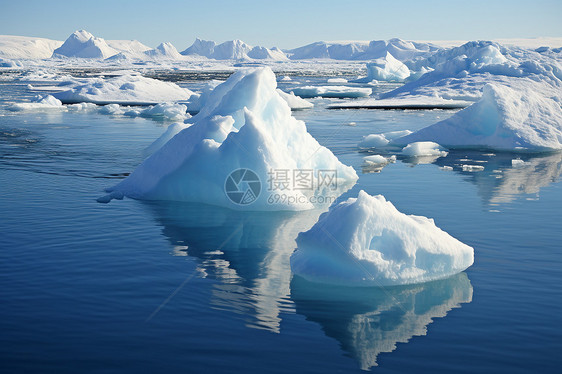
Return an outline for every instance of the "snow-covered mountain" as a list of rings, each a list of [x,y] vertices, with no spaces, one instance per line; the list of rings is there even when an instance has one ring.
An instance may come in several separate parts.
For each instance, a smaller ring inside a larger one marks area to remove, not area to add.
[[[282,60],[287,59],[284,53],[279,49],[275,47],[271,49],[259,46],[253,47],[240,40],[232,40],[217,44],[213,41],[208,41],[197,38],[191,46],[180,53],[183,55],[197,55],[217,60],[240,59],[259,59]]]
[[[301,47],[287,51],[289,58],[293,60],[308,59],[324,59],[347,60],[367,60],[384,58],[388,52],[397,59],[401,61],[406,61],[417,57],[429,55],[442,48],[430,43],[421,43],[403,40],[395,38],[388,40],[375,40],[368,42],[317,42]]]

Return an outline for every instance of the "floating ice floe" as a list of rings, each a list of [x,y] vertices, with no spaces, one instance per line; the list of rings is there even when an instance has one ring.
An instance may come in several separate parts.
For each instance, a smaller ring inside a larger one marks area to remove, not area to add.
[[[54,109],[58,110],[65,109],[61,101],[57,99],[50,95],[40,96],[35,97],[33,102],[21,103],[14,103],[8,106],[7,109],[13,111],[22,111],[45,110],[50,110]]]
[[[277,92],[275,76],[270,68],[240,69],[225,82],[215,88],[198,114],[189,120],[190,126],[180,131],[143,162],[128,178],[107,191],[111,193],[120,192],[126,196],[139,199],[191,201],[248,210],[305,210],[331,201],[353,185],[357,179],[357,175],[351,167],[342,164],[331,151],[319,144],[307,131],[304,123],[292,117],[290,108]],[[287,177],[292,178],[295,173],[311,171],[313,175],[309,175],[313,188],[292,188],[294,180],[282,179],[287,188],[277,189],[274,178],[276,171],[287,172]]]
[[[297,241],[297,248],[291,258],[291,268],[294,273],[306,279],[314,282],[344,285],[371,286],[387,286],[420,283],[448,277],[464,270],[473,264],[474,256],[473,248],[459,241],[437,227],[432,219],[420,216],[407,215],[400,212],[382,196],[371,196],[361,190],[357,198],[352,198],[330,208],[329,212],[322,214],[317,222],[309,231],[299,234]]]
[[[401,130],[397,131],[393,131],[379,134],[370,134],[364,137],[362,141],[358,145],[359,148],[364,149],[369,149],[382,147],[386,146],[393,140],[400,137],[403,137],[412,133],[411,131],[407,130]]]
[[[356,98],[369,96],[372,92],[372,88],[367,88],[344,86],[305,86],[291,89],[294,94],[303,98],[325,97],[326,98]]]
[[[520,91],[504,86],[489,84],[484,87],[483,97],[477,102],[447,119],[396,140],[397,144],[404,144],[421,141],[433,141],[450,148],[486,147],[491,149],[530,152],[554,150],[562,149],[562,110],[558,102],[532,91]]]
[[[347,79],[343,78],[329,78],[328,80],[327,78],[327,83],[332,83],[330,84],[337,83],[347,83],[348,81]]]
[[[370,155],[363,158],[364,163],[362,167],[362,173],[377,173],[381,171],[384,167],[390,163],[396,162],[396,157],[397,156],[393,155],[389,157],[385,157],[381,155]]]
[[[155,118],[162,118],[172,120],[181,120],[192,117],[187,113],[187,106],[182,104],[174,103],[161,103],[147,108],[140,111],[140,116],[144,117]]]
[[[402,149],[402,154],[406,156],[413,157],[432,156],[436,156],[443,157],[447,156],[448,152],[447,150],[438,144],[433,142],[426,141],[424,142],[417,142],[409,144]]]
[[[475,172],[482,171],[486,168],[484,166],[480,165],[463,164],[461,165],[462,171],[471,172]]]
[[[112,103],[124,105],[153,105],[165,102],[187,101],[193,93],[188,89],[180,87],[174,83],[162,81],[137,75],[125,75],[107,79],[97,78],[88,83],[76,86],[67,91],[54,93],[53,95],[64,103],[68,103],[91,102],[99,105],[112,104]]]

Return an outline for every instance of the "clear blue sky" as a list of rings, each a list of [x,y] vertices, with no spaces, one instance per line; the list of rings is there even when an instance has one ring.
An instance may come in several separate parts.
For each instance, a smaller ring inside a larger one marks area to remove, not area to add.
[[[321,40],[367,40],[397,37],[412,40],[463,40],[549,36],[562,36],[562,0],[521,1],[477,0],[442,0],[432,1],[396,0],[380,1],[374,0],[300,1],[288,0],[270,1],[230,0],[171,1],[125,0],[58,1],[40,0],[0,0],[0,34],[34,36],[63,40],[76,29],[85,29],[97,36],[107,39],[136,39],[152,47],[164,41],[170,41],[180,50],[185,49],[198,37],[219,42],[234,39],[241,39],[250,44],[270,47],[291,48]]]

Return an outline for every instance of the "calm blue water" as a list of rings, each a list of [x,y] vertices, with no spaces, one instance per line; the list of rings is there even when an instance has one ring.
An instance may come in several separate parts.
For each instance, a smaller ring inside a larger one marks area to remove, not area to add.
[[[408,287],[356,289],[320,286],[292,276],[288,264],[297,233],[312,226],[321,212],[285,213],[244,213],[195,204],[149,203],[127,199],[99,205],[96,198],[140,164],[144,149],[163,131],[162,122],[85,113],[0,113],[0,372],[115,373],[160,372],[297,372],[318,373],[371,371],[381,373],[426,372],[507,373],[560,372],[562,340],[562,234],[560,223],[562,204],[562,155],[524,156],[524,167],[511,168],[512,155],[477,152],[454,152],[432,164],[419,164],[420,160],[399,160],[375,174],[364,168],[356,145],[365,134],[391,130],[420,128],[452,114],[444,111],[326,111],[325,100],[316,100],[316,109],[294,113],[307,122],[310,133],[360,173],[358,184],[341,198],[356,195],[360,188],[371,194],[383,194],[403,212],[432,217],[441,228],[475,248],[475,264],[464,273],[442,281]],[[29,96],[24,86],[0,83],[0,103]],[[484,164],[483,172],[462,172],[459,164]],[[443,165],[452,166],[452,171],[441,170]]]

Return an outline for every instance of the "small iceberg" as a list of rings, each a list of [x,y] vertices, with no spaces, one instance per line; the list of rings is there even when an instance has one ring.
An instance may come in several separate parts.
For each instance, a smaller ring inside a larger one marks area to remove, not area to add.
[[[433,156],[444,157],[448,155],[448,151],[440,145],[434,142],[425,141],[427,142],[415,142],[408,145],[402,149],[402,154],[409,157],[414,157]]]
[[[421,216],[407,215],[400,212],[382,196],[371,196],[361,190],[357,198],[350,198],[346,201],[331,207],[329,211],[321,215],[318,221],[309,231],[298,234],[297,247],[291,258],[291,268],[294,273],[312,282],[356,286],[387,286],[420,283],[449,277],[464,270],[473,264],[474,258],[473,248],[459,241],[437,227],[432,219]]]
[[[400,82],[404,82],[410,75],[410,70],[404,63],[398,60],[391,54],[388,51],[385,56],[375,60],[366,64],[368,77],[354,81],[360,83],[365,83],[373,81]]]
[[[31,102],[19,103],[13,103],[6,108],[11,111],[24,111],[47,110],[53,110],[51,109],[60,110],[65,110],[65,107],[63,106],[61,101],[50,95],[43,96],[36,96]]]
[[[156,151],[149,157],[126,179],[107,192],[119,191],[128,197],[147,200],[169,200],[198,202],[241,210],[304,210],[331,204],[339,195],[353,186],[358,178],[354,169],[341,163],[330,150],[322,146],[307,132],[305,123],[294,118],[289,106],[276,89],[275,75],[269,67],[240,70],[214,89],[197,115],[187,120],[190,126],[178,125],[173,127],[150,148]]]
[[[399,130],[378,134],[370,134],[364,137],[358,145],[359,149],[372,149],[377,148],[384,147],[390,144],[392,140],[397,138],[407,136],[413,132],[409,130]]]

